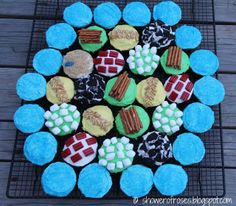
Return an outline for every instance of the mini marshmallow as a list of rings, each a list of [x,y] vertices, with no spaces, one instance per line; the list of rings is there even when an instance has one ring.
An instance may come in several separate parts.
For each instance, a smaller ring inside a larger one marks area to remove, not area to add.
[[[158,55],[154,55],[152,59],[153,59],[153,61],[159,62],[160,58]]]
[[[115,149],[114,146],[108,146],[106,149],[106,150],[108,153],[113,152],[114,152]]]
[[[129,63],[129,68],[132,69],[130,70],[135,69],[135,63],[131,62],[133,63]]]
[[[67,103],[63,103],[59,106],[64,109],[68,107],[68,104]]]
[[[105,154],[105,152],[103,148],[100,148],[98,151],[99,154],[102,158]]]
[[[126,59],[127,63],[132,63],[134,61],[134,57],[133,56],[129,56],[127,60]]]
[[[53,127],[53,123],[49,121],[47,121],[46,120],[45,125],[50,128],[51,127]]]
[[[167,117],[163,117],[161,120],[162,123],[164,124],[168,122],[169,121]]]
[[[119,150],[123,150],[124,148],[123,144],[119,142],[118,144],[117,142],[117,149]]]
[[[177,111],[176,113],[175,111],[175,116],[178,117],[182,117],[183,116],[183,112],[181,111]]]
[[[150,72],[152,70],[151,66],[148,66],[148,64],[145,68],[145,72]]]
[[[103,144],[106,148],[107,147],[110,145],[111,141],[110,139],[105,139],[107,140],[104,140]]]
[[[78,108],[76,106],[72,105],[69,107],[69,111],[72,112],[73,112]]]
[[[118,143],[117,142],[117,138],[116,137],[112,137],[111,139],[111,143],[114,144]]]
[[[127,167],[131,165],[133,163],[129,160],[131,159],[126,158],[128,159],[123,160],[123,163],[125,167]]]
[[[64,132],[69,132],[70,129],[69,128],[67,125],[64,125],[62,128]]]
[[[125,144],[129,143],[129,139],[123,136],[121,139],[121,143]]]
[[[116,164],[116,167],[120,169],[124,168],[123,167],[123,163],[120,161],[119,160]]]
[[[106,166],[107,165],[107,161],[104,159],[100,159],[98,163],[103,166]]]
[[[154,62],[152,62],[151,67],[155,69],[158,67],[158,64]]]
[[[135,50],[130,50],[129,53],[129,55],[134,56],[135,54]]]
[[[149,50],[148,49],[144,49],[142,52],[143,57],[144,56],[147,56],[149,54]]]
[[[150,45],[149,44],[145,44],[143,47],[144,51],[145,49],[149,49],[150,47]]]
[[[114,170],[115,168],[115,163],[108,163],[107,165],[107,169],[110,170]]]
[[[145,59],[146,64],[147,63],[150,63],[151,59],[151,57],[147,56]]]
[[[115,153],[110,153],[106,155],[106,158],[108,161],[114,159],[115,155]]]
[[[57,114],[53,114],[52,116],[51,114],[51,119],[54,120],[58,118],[58,115]]]
[[[135,55],[136,58],[140,58],[141,57],[141,53],[140,52],[136,52]]]
[[[67,116],[65,116],[64,119],[66,122],[73,122],[73,118],[69,115]]]
[[[123,152],[122,151],[118,151],[117,154],[118,158],[124,158],[125,156]]]
[[[151,53],[151,54],[155,55],[157,52],[157,48],[155,47],[151,47],[150,51]]]
[[[159,113],[155,113],[154,116],[155,119],[161,119],[162,115]]]
[[[135,145],[128,143],[130,144],[127,144],[125,148],[127,149],[125,150],[132,150],[134,146]]]
[[[162,112],[163,110],[161,106],[158,106],[156,109],[157,112]]]
[[[163,103],[162,101],[162,106],[165,107],[166,107],[170,104],[166,101],[164,101]]]
[[[68,110],[66,109],[61,109],[60,111],[60,115],[64,116],[68,115]]]
[[[131,150],[127,152],[126,151],[126,155],[131,158],[133,158],[135,156],[135,152],[133,150]]]
[[[144,64],[143,60],[140,58],[139,59],[138,58],[136,62],[138,67],[142,67]]]
[[[44,114],[44,118],[47,119],[49,119],[52,114],[50,111],[46,111]]]
[[[178,118],[176,121],[176,122],[180,127],[183,123],[183,122],[181,118]]]
[[[174,114],[174,111],[168,108],[166,111],[166,115],[170,117]]]
[[[79,125],[80,124],[74,121],[71,125],[71,128],[75,130],[77,130],[77,129]]]
[[[56,127],[52,129],[52,133],[55,135],[59,134],[61,131],[58,127]]]
[[[170,124],[171,126],[175,126],[176,125],[176,121],[174,120],[170,120]]]
[[[156,129],[161,127],[161,125],[159,121],[157,121],[153,122],[154,129],[155,127]]]
[[[176,103],[172,103],[171,105],[170,103],[170,109],[173,110],[177,107]]]
[[[79,111],[76,110],[73,115],[73,119],[74,117],[75,119],[79,117],[80,115]]]
[[[142,46],[140,45],[136,45],[135,47],[135,51],[141,51],[142,50]]]
[[[137,68],[138,75],[139,74],[143,74],[144,73],[144,69],[141,67]]]
[[[56,104],[55,104],[50,107],[50,111],[54,112],[55,111],[59,110],[61,108]]]
[[[177,126],[175,126],[170,130],[174,133],[180,130],[179,126],[175,125]]]
[[[63,123],[63,119],[61,118],[59,118],[55,120],[55,124],[58,126],[62,124]]]
[[[163,125],[162,128],[165,133],[169,133],[171,130],[169,126],[167,125]]]

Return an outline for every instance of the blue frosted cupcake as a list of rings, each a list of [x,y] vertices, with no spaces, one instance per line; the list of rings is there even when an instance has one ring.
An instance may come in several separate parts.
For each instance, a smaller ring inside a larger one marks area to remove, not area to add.
[[[74,42],[77,36],[77,35],[73,28],[69,24],[65,23],[57,23],[57,24],[50,26],[46,33],[46,41],[49,47],[62,50],[65,49],[69,48]]]
[[[18,80],[16,86],[17,95],[22,99],[28,101],[34,101],[43,97],[46,93],[46,82],[45,78],[41,75],[36,73],[29,73],[22,75]]]
[[[140,165],[135,165],[131,166],[127,169],[123,171],[121,176],[120,183],[120,187],[123,192],[128,196],[135,198],[143,197],[149,193],[152,187],[153,183],[153,175],[152,170],[144,166]]]
[[[61,67],[63,58],[60,52],[54,49],[42,49],[36,53],[33,59],[33,66],[35,70],[39,73],[43,75],[48,76],[54,75],[59,72],[60,68]]]
[[[26,104],[18,108],[14,115],[14,123],[17,129],[24,133],[32,133],[37,132],[43,127],[44,123],[44,115],[45,111],[43,108],[36,104]]]
[[[28,136],[24,144],[24,154],[27,160],[28,160],[34,164],[39,165],[41,166],[50,162],[54,159],[55,155],[57,152],[57,142],[54,136],[51,134],[47,132],[38,132]]]
[[[41,182],[44,192],[52,196],[63,197],[67,196],[74,189],[76,182],[76,174],[73,168],[67,164],[65,163],[60,162],[56,162],[49,165],[44,171],[42,175]]]
[[[79,175],[78,183],[78,187],[81,191],[85,197],[94,198],[101,198],[108,193],[112,185],[112,180],[110,175],[108,171],[102,166],[96,163],[94,163],[89,165],[82,169]]]

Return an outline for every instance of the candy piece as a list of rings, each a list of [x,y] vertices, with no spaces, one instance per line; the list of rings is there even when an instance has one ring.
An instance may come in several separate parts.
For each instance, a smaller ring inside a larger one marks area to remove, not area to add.
[[[44,117],[46,120],[50,118],[52,114],[51,113],[50,111],[46,111],[44,115]]]
[[[53,123],[48,121],[45,123],[45,126],[50,127],[48,128],[53,127]]]
[[[114,144],[118,143],[117,142],[117,138],[116,137],[112,137],[111,139],[111,143]]]
[[[55,127],[51,130],[53,134],[57,135],[62,131],[57,127]]]
[[[103,166],[106,166],[107,165],[107,161],[105,159],[101,159],[101,161],[100,159],[98,163]]]
[[[99,154],[102,158],[105,154],[105,153],[104,149],[100,148],[98,151]]]
[[[153,122],[154,129],[155,127],[156,129],[161,127],[161,125],[159,121],[157,121]]]
[[[103,143],[104,146],[108,147],[109,146],[111,142],[110,139],[106,139]]]
[[[59,118],[55,120],[55,122],[56,126],[60,126],[63,122],[63,119],[61,118]]]
[[[73,122],[73,118],[72,117],[68,115],[69,116],[65,116],[64,119],[66,122]]]

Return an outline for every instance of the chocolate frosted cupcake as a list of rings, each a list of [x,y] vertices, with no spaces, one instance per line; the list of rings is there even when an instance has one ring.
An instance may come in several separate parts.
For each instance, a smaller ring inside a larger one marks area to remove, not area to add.
[[[74,83],[75,85],[75,93],[76,93],[74,98],[75,100],[79,100],[79,103],[84,104],[94,104],[99,102],[102,100],[104,93],[105,86],[105,82],[103,78],[99,75],[95,74],[91,74],[83,78],[79,79]]]
[[[163,48],[168,46],[174,41],[175,35],[175,34],[170,26],[166,25],[160,21],[155,21],[157,22],[153,22],[146,26],[142,33],[141,39],[144,44],[149,44],[152,46],[158,47],[156,48],[158,49]]]
[[[139,145],[137,152],[138,152],[138,156],[140,156],[146,164],[151,165],[160,165],[169,159],[172,158],[172,146],[167,136],[163,133],[153,131],[148,133],[143,136],[142,141]]]

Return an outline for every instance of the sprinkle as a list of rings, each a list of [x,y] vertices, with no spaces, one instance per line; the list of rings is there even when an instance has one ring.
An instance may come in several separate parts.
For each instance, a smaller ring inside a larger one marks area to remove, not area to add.
[[[135,50],[130,50],[129,53],[129,55],[134,56],[135,54]]]
[[[53,127],[53,123],[49,121],[46,121],[45,125],[50,128],[51,127]]]
[[[106,148],[106,152],[111,153],[109,152],[114,152],[115,149],[114,146],[109,146]]]
[[[158,106],[156,109],[157,112],[162,112],[163,110],[161,106]]]
[[[144,63],[142,59],[140,57],[139,60],[138,58],[136,62],[138,67],[142,67]]]
[[[111,143],[114,144],[118,143],[117,142],[117,138],[116,137],[112,137],[111,139]]]
[[[52,114],[51,117],[52,120],[54,120],[58,118],[58,115],[56,114]]]
[[[125,150],[132,150],[134,146],[135,145],[128,143],[130,144],[127,144],[125,148],[127,149]]]
[[[71,125],[71,128],[75,130],[77,130],[77,129],[79,125],[80,124],[74,121]]]
[[[122,151],[118,151],[117,154],[118,158],[124,158],[125,156],[123,152]]]
[[[147,56],[149,54],[149,50],[148,49],[144,49],[142,52],[143,57],[144,56]]]
[[[105,154],[105,152],[103,148],[100,148],[98,151],[99,154],[102,158]]]
[[[183,123],[183,122],[181,118],[178,118],[176,121],[176,122],[180,127]]]
[[[152,62],[151,67],[155,69],[157,68],[158,64],[154,62]]]
[[[103,166],[106,166],[107,165],[107,161],[105,159],[101,159],[100,161],[99,159],[99,164]]]
[[[55,120],[55,124],[58,126],[62,124],[63,123],[63,119],[61,118],[59,118]]]
[[[69,132],[70,129],[69,128],[67,125],[64,125],[62,128],[64,132]]]
[[[61,109],[60,111],[60,115],[64,116],[68,115],[68,110],[66,109]]]
[[[164,101],[162,104],[163,107],[166,107],[170,104],[166,101]]]
[[[137,68],[138,75],[139,74],[140,74],[144,73],[144,69],[141,67]]]
[[[117,142],[117,149],[119,150],[123,150],[124,148],[123,144],[119,142],[118,144]]]
[[[140,45],[136,45],[135,48],[136,51],[141,51],[142,50],[142,46]]]
[[[109,146],[111,142],[110,139],[105,139],[107,140],[104,140],[103,144],[106,148],[107,147]]]
[[[64,119],[66,122],[73,122],[73,118],[69,115],[67,116],[65,116]]]
[[[106,158],[109,162],[109,160],[113,160],[115,157],[115,153],[110,153],[106,155]]]
[[[164,124],[168,122],[169,121],[167,117],[163,117],[161,120],[162,123]]]
[[[73,118],[77,119],[80,115],[79,111],[76,110],[73,115]]]
[[[145,68],[145,72],[150,72],[152,70],[151,66],[148,66],[148,64]]]
[[[62,131],[57,127],[56,127],[52,129],[52,133],[56,135],[60,133]]]
[[[177,126],[175,126],[171,129],[173,133],[174,133],[180,130],[179,126],[175,125]]]
[[[147,63],[150,63],[151,59],[148,55],[145,59],[146,64]]]
[[[125,144],[129,143],[129,139],[125,137],[122,137],[120,141],[121,141],[121,143]]]
[[[153,59],[153,61],[159,62],[160,58],[158,55],[154,55],[152,59]]]
[[[136,58],[142,57],[141,56],[140,52],[136,52],[135,55]]]
[[[76,106],[72,105],[69,107],[69,111],[72,112],[73,112],[77,109]]]
[[[132,151],[128,151],[126,154],[128,157],[133,158],[135,156],[135,152],[131,150]]]
[[[169,133],[171,130],[169,126],[167,125],[163,125],[162,128],[163,129],[165,133]]]
[[[155,119],[161,119],[162,115],[159,113],[155,113],[154,116]]]
[[[131,62],[133,63],[129,63],[129,68],[131,69],[135,69],[135,63]]]
[[[107,165],[107,169],[110,170],[114,170],[115,168],[115,163],[108,163]]]
[[[175,116],[178,117],[182,117],[183,116],[183,112],[181,111],[177,111],[176,113],[175,111]]]
[[[150,47],[150,45],[149,44],[145,44],[143,47],[144,51],[145,49],[149,49]]]
[[[52,114],[50,111],[46,111],[44,114],[44,118],[47,119],[49,119]]]
[[[176,103],[172,103],[171,105],[170,103],[170,109],[173,110],[177,107]]]
[[[50,111],[54,112],[55,111],[59,110],[60,107],[56,104],[55,104],[50,107]]]
[[[150,51],[151,53],[151,54],[155,55],[157,52],[157,48],[155,47],[151,47]]]
[[[175,126],[176,125],[176,121],[174,120],[170,120],[170,124],[171,126]]]
[[[123,167],[123,163],[120,161],[119,160],[116,164],[117,168],[122,169]]]
[[[123,160],[123,163],[125,167],[127,167],[131,165],[133,163],[129,160],[131,159],[126,158],[128,159]]]
[[[161,126],[160,122],[158,121],[154,121],[156,122],[153,122],[154,127],[156,128],[160,128]]]
[[[59,106],[64,109],[68,107],[68,104],[67,103],[63,103]]]
[[[166,115],[170,117],[173,115],[174,111],[170,110],[172,109],[167,109],[166,111]]]
[[[126,59],[127,63],[132,63],[134,61],[134,57],[133,56],[129,56],[127,60]]]

